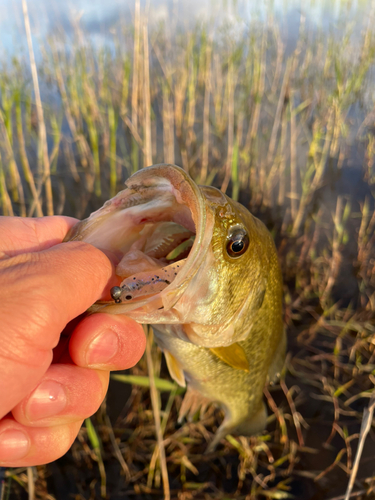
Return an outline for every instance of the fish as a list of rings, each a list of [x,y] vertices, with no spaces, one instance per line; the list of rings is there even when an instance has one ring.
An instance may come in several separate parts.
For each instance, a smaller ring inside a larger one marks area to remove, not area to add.
[[[212,186],[198,186],[186,172],[176,165],[160,164],[144,168],[131,176],[125,183],[126,188],[108,201],[98,210],[72,228],[65,241],[85,241],[114,257],[120,284],[111,289],[111,300],[97,302],[88,311],[127,315],[139,323],[152,325],[155,340],[164,354],[170,375],[181,387],[187,387],[178,420],[189,419],[213,402],[224,411],[224,418],[207,450],[213,450],[227,434],[250,436],[265,430],[267,417],[263,394],[264,386],[277,378],[285,362],[286,338],[282,315],[282,278],[274,241],[266,226],[243,206]]]

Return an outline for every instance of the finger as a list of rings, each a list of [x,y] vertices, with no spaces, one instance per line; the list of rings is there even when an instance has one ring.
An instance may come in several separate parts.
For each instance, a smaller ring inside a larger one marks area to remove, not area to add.
[[[106,289],[111,283],[111,279],[115,280],[114,270],[111,262],[102,252],[91,245],[81,242],[70,242],[57,245],[50,249],[37,253],[24,254],[0,262],[1,281],[2,285],[0,289],[0,311],[4,312],[5,323],[2,322],[2,330],[11,329],[18,329],[21,338],[27,334],[29,340],[44,348],[50,348],[56,345],[60,333],[69,321],[83,313],[97,300],[104,294]],[[56,335],[50,336],[39,335],[43,329],[49,332],[54,331]],[[30,328],[27,332],[25,326],[30,324]]]
[[[103,370],[117,370],[129,368],[135,365],[144,353],[146,341],[144,332],[142,327],[132,319],[122,315],[113,316],[108,314],[98,313],[83,319],[75,328],[72,335],[69,346],[70,355],[74,363],[83,367],[94,367]]]
[[[1,286],[0,291],[0,316],[1,320],[0,337],[0,387],[7,387],[7,392],[0,398],[0,418],[9,411],[36,386],[51,362],[52,356],[51,349],[57,345],[61,332],[69,321],[82,313],[104,293],[114,275],[112,264],[101,251],[88,244],[79,242],[72,242],[58,245],[42,252],[21,255],[0,261]]]
[[[62,425],[86,418],[96,412],[103,400],[108,389],[109,377],[109,372],[79,367],[72,364],[58,364],[50,366],[36,389],[19,403],[11,412],[16,421],[26,426],[39,427]]]
[[[22,253],[39,251],[47,249],[57,244],[62,242],[67,233],[79,220],[70,217],[56,216],[50,217],[35,218],[13,217],[0,217],[0,232],[1,236],[0,249],[0,257],[11,257]]]
[[[38,428],[26,427],[11,418],[4,418],[0,423],[0,466],[7,467],[15,467],[34,466],[49,463],[59,458],[67,452],[75,439],[82,424],[82,421],[73,422],[62,426],[44,427]]]

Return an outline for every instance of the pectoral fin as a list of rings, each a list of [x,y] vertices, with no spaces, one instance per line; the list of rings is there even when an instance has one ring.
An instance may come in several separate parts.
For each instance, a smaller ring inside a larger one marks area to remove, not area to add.
[[[182,387],[186,387],[186,383],[184,374],[181,366],[174,356],[168,351],[164,349],[164,353],[166,360],[167,366],[171,377],[174,380]]]
[[[246,356],[244,349],[237,343],[235,343],[225,347],[210,348],[210,351],[216,356],[231,367],[248,372],[249,370],[249,363]]]

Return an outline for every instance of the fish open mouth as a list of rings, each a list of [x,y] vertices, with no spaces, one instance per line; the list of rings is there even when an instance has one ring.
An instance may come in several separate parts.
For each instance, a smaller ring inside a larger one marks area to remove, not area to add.
[[[157,221],[147,220],[140,231],[138,237],[123,256],[116,268],[116,274],[122,278],[124,278],[120,285],[112,288],[111,295],[116,303],[143,299],[147,296],[152,296],[162,291],[173,282],[185,264],[195,240],[195,232],[173,221]]]
[[[157,296],[162,298],[153,304],[159,308],[172,307],[185,288],[186,283],[195,273],[204,257],[207,238],[206,229],[206,211],[203,197],[198,187],[186,173],[178,167],[170,165],[157,165],[139,171],[126,182],[127,188],[110,200],[99,210],[73,228],[73,233],[67,236],[69,240],[83,240],[115,256],[116,262],[116,273],[122,280],[120,285],[111,289],[112,300],[117,304],[123,304],[121,312],[126,312],[142,306]],[[175,291],[173,299],[171,292]]]

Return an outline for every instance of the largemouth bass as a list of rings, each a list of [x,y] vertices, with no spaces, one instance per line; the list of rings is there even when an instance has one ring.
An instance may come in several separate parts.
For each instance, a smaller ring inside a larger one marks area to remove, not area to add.
[[[161,164],[140,170],[126,181],[126,189],[105,203],[103,207],[73,228],[66,240],[85,241],[104,251],[110,252],[116,259],[116,273],[122,280],[120,285],[111,289],[112,301],[96,303],[91,310],[115,314],[126,314],[140,323],[152,325],[157,343],[164,352],[171,377],[182,386],[188,385],[179,417],[191,416],[209,402],[215,402],[223,408],[225,417],[211,445],[211,450],[228,432],[251,436],[265,428],[267,414],[263,400],[263,391],[267,378],[273,380],[282,368],[285,355],[285,337],[282,319],[282,281],[274,243],[267,228],[244,207],[213,187],[199,186],[178,166]]]

